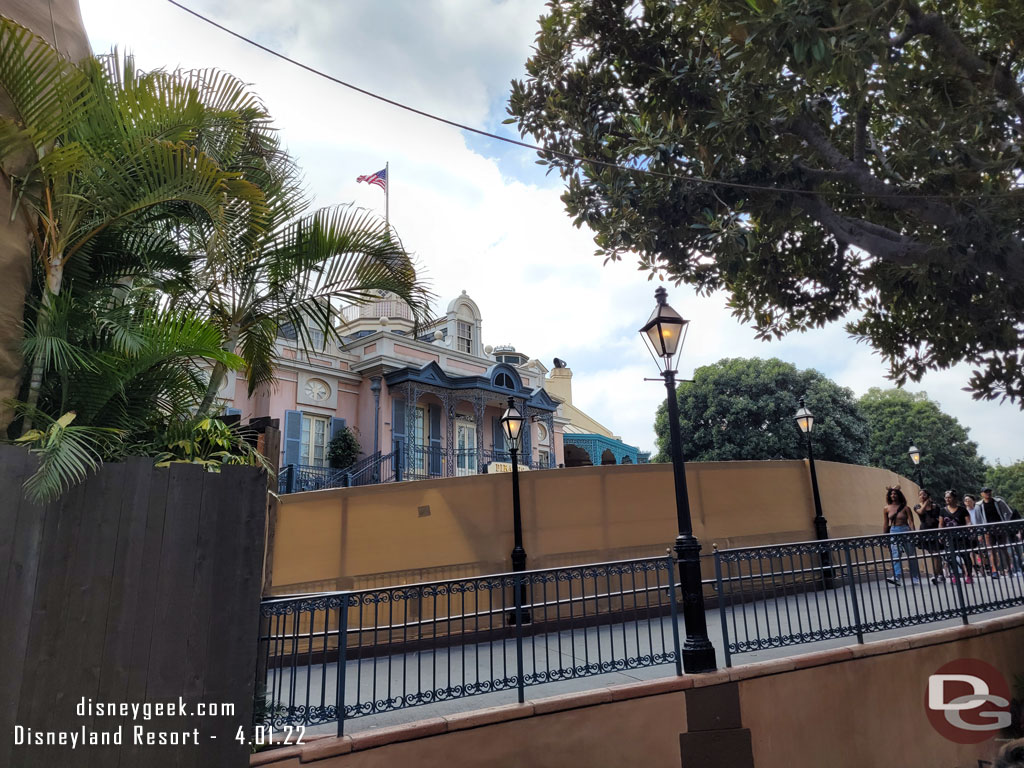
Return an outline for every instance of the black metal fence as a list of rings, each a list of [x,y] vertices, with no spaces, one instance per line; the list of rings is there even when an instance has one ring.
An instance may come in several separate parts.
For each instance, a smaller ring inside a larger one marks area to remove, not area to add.
[[[724,550],[715,553],[716,587],[727,666],[736,654],[851,636],[861,642],[868,633],[957,618],[966,623],[972,614],[1024,604],[1024,587],[1022,539],[1024,520],[1005,523]]]
[[[336,723],[339,735],[348,719],[492,692],[517,690],[520,701],[524,701],[524,687],[611,672],[672,663],[681,675],[673,559],[659,557],[284,599],[267,600],[262,605],[257,688],[266,698],[262,721],[275,727]]]

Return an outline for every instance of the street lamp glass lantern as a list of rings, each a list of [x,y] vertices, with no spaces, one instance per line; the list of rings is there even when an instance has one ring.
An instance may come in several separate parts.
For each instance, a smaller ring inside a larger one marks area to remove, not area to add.
[[[800,407],[794,417],[798,426],[802,433],[809,434],[813,431],[814,418],[813,414],[807,409],[803,397],[800,400]]]
[[[918,465],[920,461],[920,451],[916,446],[912,445],[908,452],[911,459],[914,464]]]
[[[508,403],[508,408],[504,413],[500,420],[505,436],[509,444],[511,450],[518,450],[520,442],[525,419],[515,406],[514,399],[510,397]]]
[[[674,370],[688,330],[689,321],[682,318],[667,302],[667,291],[660,286],[655,293],[657,304],[654,311],[646,324],[641,328],[640,332],[653,356],[662,360],[666,370]]]

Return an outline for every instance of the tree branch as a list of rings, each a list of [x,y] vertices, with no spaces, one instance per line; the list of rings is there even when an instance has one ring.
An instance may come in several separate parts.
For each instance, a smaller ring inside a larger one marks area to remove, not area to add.
[[[822,178],[845,181],[875,199],[878,204],[890,210],[908,213],[933,226],[940,232],[950,232],[951,228],[968,229],[985,229],[987,225],[983,217],[978,216],[968,224],[952,206],[909,193],[884,183],[872,174],[867,166],[855,164],[838,150],[819,127],[805,115],[801,115],[788,123],[787,128],[790,133],[804,140],[832,169],[816,172]],[[1006,242],[1006,257],[1001,263],[990,261],[987,267],[1019,283],[1024,281],[1024,248],[1017,239]],[[917,250],[918,258],[950,260],[951,252],[945,249],[926,247],[918,243],[923,250]],[[889,248],[887,259],[899,264],[909,251],[902,250],[897,253]]]
[[[913,213],[927,223],[944,228],[958,218],[956,211],[949,206],[911,195],[906,195],[875,177],[865,165],[858,165],[841,153],[829,140],[822,130],[804,114],[789,123],[789,131],[805,141],[837,174],[837,178],[850,183],[862,191],[876,198],[885,208]]]
[[[925,14],[915,2],[908,2],[907,9],[910,21],[902,34],[893,41],[901,41],[901,45],[917,34],[924,34],[934,39],[941,49],[947,55],[964,71],[968,78],[980,85],[992,86],[997,94],[1010,101],[1019,117],[1024,118],[1024,91],[1012,76],[1005,70],[997,66],[991,66],[967,46],[945,22],[940,14],[936,13]]]
[[[919,264],[929,256],[934,256],[937,249],[920,243],[899,233],[876,224],[840,215],[817,196],[799,196],[794,199],[795,205],[823,225],[840,244],[858,247],[875,257],[902,266],[911,266]]]
[[[863,166],[865,163],[865,159],[867,140],[867,127],[870,114],[870,108],[866,101],[861,104],[856,114],[855,129],[855,135],[853,161],[855,164]]]

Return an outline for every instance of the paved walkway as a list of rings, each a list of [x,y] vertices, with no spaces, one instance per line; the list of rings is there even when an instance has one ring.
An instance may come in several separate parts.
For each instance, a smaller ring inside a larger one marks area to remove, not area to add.
[[[731,642],[747,638],[756,650],[732,656],[733,665],[856,644],[856,635],[775,647],[763,647],[782,634],[807,639],[812,629],[836,629],[853,622],[855,606],[862,624],[873,624],[879,629],[864,635],[866,642],[913,634],[961,624],[960,616],[900,627],[919,614],[938,618],[957,613],[960,604],[956,589],[949,583],[933,585],[926,579],[920,584],[895,587],[881,581],[859,583],[854,591],[844,588],[750,602],[726,610],[726,625]],[[447,699],[448,691],[489,690],[491,678],[504,679],[514,676],[517,664],[515,639],[507,638],[472,645],[419,651],[400,655],[349,661],[344,669],[347,704],[359,702],[372,709],[372,702],[394,701],[422,690],[438,690],[443,701],[347,719],[344,732],[348,733],[518,701],[516,688]],[[651,620],[524,635],[523,662],[527,675],[556,681],[526,686],[527,699],[675,675],[675,663],[656,663],[658,654],[674,646],[670,616]],[[316,706],[333,703],[339,670],[335,662],[297,670],[293,678],[288,670],[279,671],[273,698]],[[1024,576],[998,580],[978,579],[963,592],[966,605],[990,604],[997,600],[1014,600],[1024,595]],[[720,666],[725,666],[722,618],[718,608],[707,611],[708,629]],[[1020,605],[971,615],[972,620],[1021,612]],[[308,735],[333,734],[338,729],[335,723],[308,728]],[[581,675],[602,668],[614,670],[599,674]],[[685,637],[680,616],[679,635]]]

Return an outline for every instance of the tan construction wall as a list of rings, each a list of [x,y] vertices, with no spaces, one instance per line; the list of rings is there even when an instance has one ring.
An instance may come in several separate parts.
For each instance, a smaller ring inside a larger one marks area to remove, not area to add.
[[[365,731],[254,755],[250,764],[278,768],[378,768],[407,765],[423,768],[559,768],[563,766],[673,768],[865,768],[871,766],[939,767],[972,766],[993,760],[1001,744],[993,739],[978,745],[959,745],[942,737],[930,726],[924,706],[928,677],[951,659],[983,658],[1010,681],[1024,671],[1024,613],[975,624],[746,665],[705,675],[690,675],[609,687]]]
[[[512,493],[509,473],[402,483],[286,495],[281,497],[273,558],[273,593],[360,588],[508,571],[508,556],[512,546]],[[530,569],[664,554],[677,532],[671,464],[571,468],[520,473],[524,542]],[[720,548],[813,539],[813,503],[806,461],[714,462],[686,465],[694,530],[708,554],[715,543]],[[913,484],[886,470],[827,462],[816,462],[823,507],[833,537],[879,532],[885,487],[899,481],[908,489]]]

